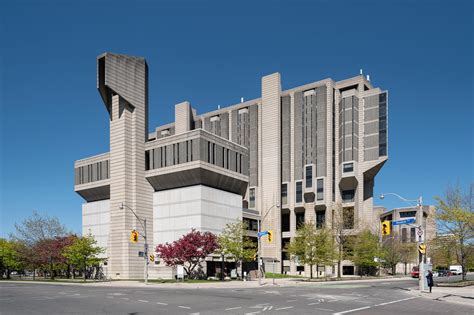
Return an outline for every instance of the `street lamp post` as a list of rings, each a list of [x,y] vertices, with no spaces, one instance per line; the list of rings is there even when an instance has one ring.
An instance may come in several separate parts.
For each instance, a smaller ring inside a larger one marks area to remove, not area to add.
[[[261,220],[257,220],[258,226],[258,233],[257,232],[258,239],[258,248],[257,252],[258,266],[258,271],[259,287],[261,284],[261,256],[260,252],[261,248],[261,243],[259,234],[261,231],[261,227],[263,224],[263,222],[266,217],[270,212],[271,209],[275,207],[278,208],[281,206],[278,203],[271,206]]]
[[[411,200],[403,197],[395,193],[382,193],[379,198],[383,200],[386,195],[392,195],[397,197],[403,201],[413,206],[414,201],[419,208],[417,216],[418,224],[414,225],[409,224],[410,226],[414,226],[418,228],[419,233],[418,238],[418,244],[423,243],[423,238],[426,239],[426,229],[423,228],[422,219],[423,221],[423,211],[422,204],[423,200],[421,195],[418,199]],[[419,272],[419,290],[423,292],[424,276],[424,263],[426,263],[426,254],[419,252],[418,258]]]
[[[144,233],[143,237],[145,242],[144,245],[145,267],[144,265],[144,281],[146,286],[148,282],[148,248],[147,237],[146,222],[146,218],[142,219],[136,214],[134,210],[124,203],[122,202],[119,207],[121,209],[127,208],[131,211],[142,226],[143,230],[144,228]]]

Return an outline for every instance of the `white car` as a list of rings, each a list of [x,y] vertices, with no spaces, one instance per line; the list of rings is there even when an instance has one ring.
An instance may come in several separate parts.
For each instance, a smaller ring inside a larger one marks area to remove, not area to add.
[[[452,275],[461,275],[463,271],[461,265],[451,265],[449,269]]]

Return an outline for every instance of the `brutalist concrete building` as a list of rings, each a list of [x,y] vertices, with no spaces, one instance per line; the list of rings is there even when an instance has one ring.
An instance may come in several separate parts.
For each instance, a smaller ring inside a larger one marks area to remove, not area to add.
[[[331,222],[334,209],[342,208],[354,221],[346,227],[355,231],[361,226],[373,223],[373,190],[375,177],[387,159],[387,92],[375,87],[362,75],[340,81],[326,79],[282,91],[280,73],[274,73],[261,78],[261,98],[241,102],[202,115],[188,102],[175,104],[175,122],[152,129],[148,127],[148,66],[144,58],[106,53],[97,57],[97,87],[109,116],[110,130],[110,152],[75,161],[75,191],[86,201],[83,205],[83,234],[92,233],[100,245],[107,248],[107,275],[113,278],[139,278],[143,276],[143,259],[136,254],[143,248],[143,243],[130,243],[129,232],[140,225],[129,208],[147,220],[148,241],[151,246],[175,240],[193,228],[218,234],[227,223],[239,220],[249,223],[249,235],[256,236],[256,220],[261,220],[262,230],[274,230],[273,243],[262,242],[262,256],[279,261],[275,271],[290,273],[310,271],[290,261],[283,248],[295,234],[298,223],[313,221],[318,227]],[[152,265],[150,275],[161,276],[166,268],[161,265]],[[326,273],[335,272],[328,266]]]

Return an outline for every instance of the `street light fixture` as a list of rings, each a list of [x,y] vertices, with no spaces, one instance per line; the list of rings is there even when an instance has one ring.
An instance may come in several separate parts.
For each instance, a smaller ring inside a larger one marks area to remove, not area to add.
[[[422,221],[423,219],[423,210],[422,206],[423,200],[421,195],[418,199],[407,199],[403,197],[396,193],[391,192],[389,193],[383,193],[379,196],[382,201],[386,195],[392,195],[397,197],[403,201],[413,206],[413,203],[416,202],[416,204],[419,208],[418,215],[417,214],[418,225],[408,224],[410,226],[414,226],[418,228],[420,232],[418,242],[419,245],[423,243],[422,234],[426,239],[425,230],[427,229],[423,229]],[[426,263],[426,255],[420,252],[418,260],[419,262],[419,287],[420,291],[423,291],[424,277],[424,263]]]
[[[140,223],[144,231],[144,233],[143,237],[145,242],[144,245],[145,267],[144,265],[144,280],[146,286],[148,282],[148,263],[149,265],[148,258],[148,248],[147,237],[146,222],[146,218],[142,219],[139,217],[133,209],[124,203],[122,202],[119,207],[121,209],[127,208],[128,209],[133,213],[136,218]]]
[[[261,256],[260,252],[261,248],[261,243],[259,234],[257,234],[258,238],[258,248],[257,252],[258,266],[258,271],[259,287],[261,284]],[[272,208],[277,207],[275,208],[280,208],[280,204],[278,203],[276,203],[269,208],[261,220],[257,220],[258,226],[258,233],[262,232],[261,231],[261,227],[263,224],[263,222],[266,217],[270,212]]]

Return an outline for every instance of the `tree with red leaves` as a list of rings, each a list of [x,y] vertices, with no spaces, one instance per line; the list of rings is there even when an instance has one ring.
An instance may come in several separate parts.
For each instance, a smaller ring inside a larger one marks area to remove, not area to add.
[[[189,278],[195,278],[199,276],[199,271],[202,261],[209,255],[215,252],[218,247],[216,235],[210,232],[200,232],[193,229],[188,234],[184,235],[178,240],[171,243],[161,244],[156,247],[156,251],[167,266],[176,267],[174,266],[182,265]]]
[[[34,247],[33,251],[36,258],[39,263],[44,267],[49,266],[50,275],[51,279],[54,279],[56,269],[58,269],[54,267],[59,267],[67,265],[67,260],[63,255],[63,251],[65,247],[71,245],[75,241],[77,237],[73,235],[62,237],[57,237],[53,239],[45,239],[38,242]]]

